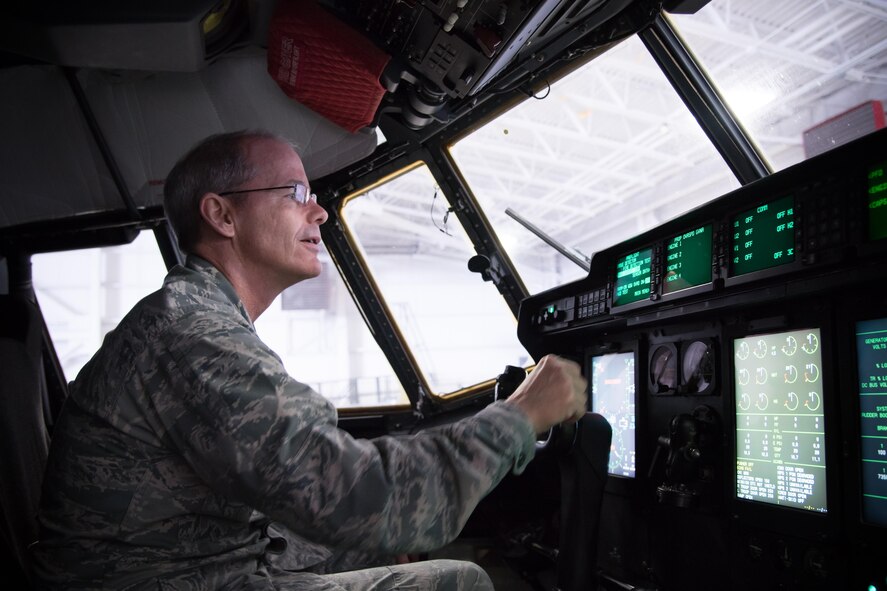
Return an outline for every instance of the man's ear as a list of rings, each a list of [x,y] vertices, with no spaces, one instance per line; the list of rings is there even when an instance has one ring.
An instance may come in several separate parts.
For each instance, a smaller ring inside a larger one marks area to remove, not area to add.
[[[235,228],[233,210],[233,206],[229,201],[214,193],[207,193],[200,199],[200,212],[201,216],[209,227],[211,229],[221,236],[229,238],[233,237],[235,233]]]

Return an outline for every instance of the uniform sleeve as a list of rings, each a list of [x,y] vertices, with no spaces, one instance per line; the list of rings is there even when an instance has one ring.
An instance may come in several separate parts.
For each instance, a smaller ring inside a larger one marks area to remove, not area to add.
[[[458,535],[475,506],[509,470],[521,472],[533,456],[535,438],[529,421],[519,409],[504,403],[495,403],[466,420],[411,436],[358,440],[336,427],[336,411],[329,402],[288,375],[278,357],[249,329],[240,325],[218,326],[209,325],[168,345],[172,361],[169,367],[174,399],[154,401],[172,443],[192,467],[215,491],[251,506],[314,542],[394,553],[423,551],[441,546]]]

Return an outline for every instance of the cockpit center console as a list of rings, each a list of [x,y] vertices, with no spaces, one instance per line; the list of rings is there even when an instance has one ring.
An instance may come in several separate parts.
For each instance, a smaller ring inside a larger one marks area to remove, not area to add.
[[[527,298],[521,305],[518,336],[534,357],[555,352],[583,362],[590,385],[590,409],[607,417],[614,431],[597,560],[604,580],[691,590],[721,580],[724,588],[887,588],[887,367],[887,131],[882,130],[741,188],[646,233],[595,254],[587,278]]]

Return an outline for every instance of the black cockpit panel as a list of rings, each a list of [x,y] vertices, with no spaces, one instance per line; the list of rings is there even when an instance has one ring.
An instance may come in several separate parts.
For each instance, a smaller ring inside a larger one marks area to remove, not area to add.
[[[617,582],[668,589],[839,589],[884,585],[887,567],[887,383],[887,132],[881,131],[739,189],[648,232],[594,255],[588,278],[527,298],[520,307],[520,340],[535,357],[554,352],[583,362],[589,382],[591,408],[609,418],[613,429],[609,480],[603,507],[598,559],[603,586]]]

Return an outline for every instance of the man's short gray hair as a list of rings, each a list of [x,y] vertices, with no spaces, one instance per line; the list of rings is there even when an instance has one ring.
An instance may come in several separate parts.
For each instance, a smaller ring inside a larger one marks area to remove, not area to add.
[[[272,139],[296,148],[289,140],[266,130],[257,129],[231,132],[213,135],[201,141],[177,162],[167,177],[164,187],[164,207],[167,218],[177,236],[180,250],[191,253],[199,240],[201,227],[200,200],[208,192],[218,193],[240,188],[259,173],[258,167],[247,158],[246,144],[251,140]]]

